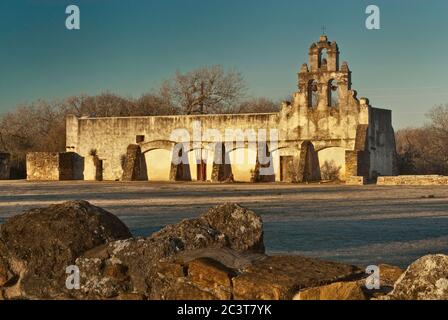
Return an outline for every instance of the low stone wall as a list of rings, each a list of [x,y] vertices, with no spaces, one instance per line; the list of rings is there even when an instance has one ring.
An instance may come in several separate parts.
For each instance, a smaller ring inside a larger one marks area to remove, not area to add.
[[[448,176],[432,175],[404,175],[402,176],[390,176],[378,177],[377,185],[448,185]]]
[[[367,179],[363,176],[350,176],[346,178],[346,185],[363,185],[367,184]]]
[[[73,178],[74,153],[41,152],[32,152],[27,154],[26,158],[27,174],[27,180],[38,181],[38,180],[45,181],[72,180]]]
[[[10,154],[8,153],[0,153],[0,180],[6,180],[10,178]]]

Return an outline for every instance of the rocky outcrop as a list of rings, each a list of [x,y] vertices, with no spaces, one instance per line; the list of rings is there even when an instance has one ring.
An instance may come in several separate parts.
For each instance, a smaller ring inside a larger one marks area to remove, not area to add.
[[[386,296],[385,296],[380,299],[403,300],[448,300],[448,255],[439,254],[437,255],[428,255],[421,258],[411,264],[395,283],[393,291]]]
[[[234,293],[235,299],[254,300],[288,300],[292,299],[295,293],[302,288],[310,287],[342,280],[355,279],[362,277],[363,273],[359,268],[349,265],[298,256],[272,256],[255,262],[249,267],[244,269],[240,275],[233,279]]]
[[[114,242],[86,253],[75,262],[81,269],[82,295],[94,298],[109,298],[125,292],[138,292],[155,299],[164,299],[169,297],[164,292],[172,289],[174,280],[177,292],[185,292],[189,287],[189,283],[180,281],[176,279],[185,274],[179,272],[189,265],[183,261],[177,265],[172,262],[180,257],[183,253],[206,249],[211,252],[226,248],[237,253],[258,254],[264,254],[262,219],[253,212],[235,204],[225,204],[212,208],[197,219],[185,220],[177,224],[167,226],[158,232],[147,238],[135,239]],[[110,268],[126,270],[126,276],[112,277],[105,272]],[[171,273],[166,274],[166,270],[160,270],[168,265]],[[195,258],[202,258],[207,256],[203,255]]]
[[[41,298],[60,296],[64,294],[66,275],[66,267],[75,263],[76,258],[91,249],[108,242],[130,237],[131,235],[128,229],[117,217],[102,209],[94,206],[84,201],[74,201],[39,209],[33,209],[10,219],[0,227],[0,285],[4,297],[9,298],[25,297],[30,298],[36,297]]]
[[[337,282],[327,285],[305,289],[301,291],[294,296],[294,300],[367,300],[367,296],[364,292],[362,284],[358,281],[350,281],[346,282]]]
[[[379,267],[380,273],[380,283],[381,287],[393,287],[395,283],[400,277],[403,273],[404,271],[400,268],[399,267],[386,264],[381,264],[377,267]]]
[[[298,291],[302,299],[320,299],[332,297],[336,299],[360,299],[364,297],[353,284],[365,276],[363,270],[350,265],[297,256],[269,256],[265,254],[263,239],[263,224],[261,218],[253,212],[236,204],[224,204],[212,208],[197,218],[183,221],[166,227],[146,238],[133,238],[125,225],[113,215],[84,201],[76,201],[28,211],[2,225],[0,231],[0,298],[25,298],[112,299],[131,300],[154,299],[222,300],[237,299],[292,299]],[[66,267],[75,264],[80,270],[80,288],[72,290],[66,288]]]

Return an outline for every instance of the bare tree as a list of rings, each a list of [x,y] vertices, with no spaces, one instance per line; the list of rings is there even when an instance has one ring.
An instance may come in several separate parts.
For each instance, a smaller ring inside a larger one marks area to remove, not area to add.
[[[230,111],[244,95],[246,88],[245,83],[240,73],[233,71],[226,71],[220,66],[214,66],[210,67],[203,67],[184,74],[177,72],[175,76],[172,80],[167,81],[164,85],[168,90],[174,105],[184,114],[224,113]]]
[[[396,139],[399,170],[401,174],[448,174],[448,105],[443,105],[434,107],[427,116],[430,121],[427,125],[419,128],[410,128],[399,130],[396,134]]]
[[[237,110],[234,111],[237,113],[263,113],[278,112],[280,103],[276,103],[273,101],[267,98],[263,97],[259,98],[253,98],[249,100],[245,101],[238,106]]]

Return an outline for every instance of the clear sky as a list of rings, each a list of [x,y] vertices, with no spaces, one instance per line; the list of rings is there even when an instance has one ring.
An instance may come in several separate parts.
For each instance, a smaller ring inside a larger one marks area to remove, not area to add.
[[[263,0],[1,0],[0,5],[0,112],[11,110],[19,103],[28,102],[41,98],[54,99],[82,93],[95,94],[108,90],[122,95],[137,96],[157,86],[177,70],[187,71],[202,65],[218,64],[241,71],[250,88],[249,95],[280,99],[296,91],[296,75],[302,63],[307,61],[308,48],[313,41],[317,41],[325,24],[329,40],[337,40],[341,51],[341,61],[347,60],[353,73],[353,88],[358,91],[358,96],[367,96],[374,106],[392,109],[395,128],[423,124],[427,110],[437,104],[448,103],[448,36],[448,0],[341,0],[337,1]],[[81,12],[81,30],[70,31],[65,28],[65,7],[70,4],[79,5]],[[371,3],[381,8],[381,30],[366,30],[365,25],[365,9]]]

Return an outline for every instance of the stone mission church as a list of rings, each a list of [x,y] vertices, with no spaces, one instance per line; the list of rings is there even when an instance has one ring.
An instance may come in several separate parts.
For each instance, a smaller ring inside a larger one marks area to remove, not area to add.
[[[28,180],[113,180],[184,181],[230,181],[251,182],[264,181],[309,182],[322,180],[323,170],[330,165],[336,168],[340,180],[364,180],[396,174],[396,154],[394,133],[391,120],[391,111],[372,107],[367,98],[358,98],[356,91],[352,89],[351,78],[352,74],[347,63],[339,60],[340,51],[337,43],[328,41],[327,36],[322,35],[318,42],[312,43],[309,50],[309,63],[301,66],[298,75],[298,91],[293,94],[293,101],[284,103],[278,113],[157,116],[95,118],[68,116],[66,120],[66,153],[28,153],[27,158]],[[173,141],[169,138],[173,130],[180,128],[189,131],[192,140],[194,123],[200,123],[202,132],[212,128],[223,132],[227,129],[255,130],[264,129],[268,132],[272,129],[278,130],[278,140],[275,144],[267,137],[264,150],[273,169],[272,175],[259,175],[261,166],[257,156],[260,148],[253,149],[244,141],[231,145],[232,141],[213,142],[202,139],[199,144],[194,141]],[[185,161],[179,164],[173,164],[173,156],[180,152]],[[179,149],[174,147],[180,142],[195,146]],[[234,161],[237,157],[245,161]]]

